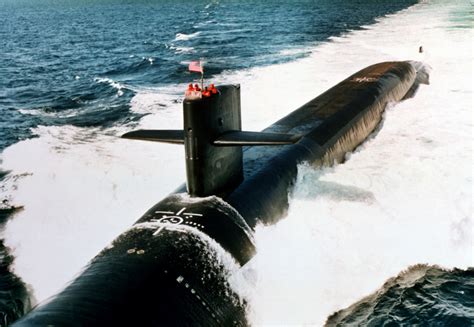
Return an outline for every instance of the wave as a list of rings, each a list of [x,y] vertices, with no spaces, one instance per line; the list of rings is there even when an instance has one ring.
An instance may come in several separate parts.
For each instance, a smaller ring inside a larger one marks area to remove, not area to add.
[[[193,28],[200,28],[217,23],[217,21],[212,19],[213,20],[207,20],[202,22],[196,23],[198,24],[193,25]],[[238,25],[240,24],[236,24],[234,25]]]
[[[192,47],[180,47],[170,46],[171,51],[172,50],[175,50],[175,54],[193,53],[196,52],[194,48]]]
[[[174,41],[186,41],[195,38],[201,34],[201,32],[199,31],[197,32],[192,33],[188,34],[182,33],[177,33],[175,37]]]
[[[12,255],[10,255],[11,249],[5,246],[2,232],[0,243],[0,283],[1,287],[0,298],[0,325],[4,326],[8,325],[22,316],[31,309],[34,299],[30,298],[30,294],[27,285],[18,277],[11,273],[12,266],[14,259]],[[6,222],[16,213],[24,209],[22,206],[13,203],[11,198],[6,191],[16,184],[16,180],[26,176],[17,176],[14,178],[6,172],[0,171],[0,229],[4,229]]]
[[[95,78],[94,80],[99,83],[102,83],[107,84],[111,86],[116,89],[117,89],[117,94],[118,96],[122,96],[124,94],[122,90],[127,88],[125,85],[115,81],[113,79],[107,78]]]
[[[212,1],[205,6],[204,9],[208,9],[213,6],[218,6],[220,3],[220,1],[216,0],[214,0]]]
[[[395,277],[388,280],[379,290],[355,303],[349,307],[332,314],[326,321],[325,326],[366,325],[397,324],[401,323],[409,325],[437,325],[470,326],[474,318],[473,310],[474,306],[474,267],[465,270],[457,269],[447,270],[437,266],[419,264],[408,268]]]
[[[108,71],[102,75],[109,76],[123,76],[127,77],[131,75],[142,74],[147,71],[151,69],[156,71],[156,64],[168,63],[167,61],[159,58],[153,57],[142,57],[141,59],[135,60],[120,67]],[[104,82],[116,83],[111,78],[103,77]]]
[[[11,273],[10,271],[14,258],[9,254],[10,250],[4,244],[3,240],[0,240],[0,256],[1,260],[0,265],[0,284],[2,287],[2,291],[0,294],[0,324],[3,326],[7,326],[24,315],[26,313],[31,310],[33,300],[30,297],[27,287],[21,279]],[[6,214],[0,208],[0,217]]]
[[[283,56],[290,56],[294,57],[300,55],[306,55],[312,52],[310,48],[291,48],[289,49],[284,49],[279,51],[278,55]]]
[[[179,109],[178,107],[181,102],[182,92],[182,87],[167,87],[163,88],[155,88],[140,90],[132,99],[130,105],[133,112],[141,114],[155,114],[159,111],[163,116],[167,110],[171,109],[174,113],[178,113]],[[172,114],[171,120],[176,120],[176,116]],[[159,118],[162,119],[167,119],[166,115]],[[176,126],[177,129],[179,126]]]
[[[50,111],[52,110],[36,109],[20,109],[18,110],[21,114],[26,115],[45,117],[60,118],[71,118],[77,116],[78,112],[77,108],[73,108],[75,109],[71,109],[61,110],[60,112]]]

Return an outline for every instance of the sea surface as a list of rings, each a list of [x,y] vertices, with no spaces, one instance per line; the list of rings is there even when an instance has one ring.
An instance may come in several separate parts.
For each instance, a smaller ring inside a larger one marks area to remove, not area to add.
[[[60,291],[90,259],[141,216],[153,204],[175,189],[185,179],[182,147],[118,139],[119,134],[138,128],[182,128],[181,105],[186,84],[200,78],[186,70],[188,62],[199,59],[204,62],[206,83],[241,83],[243,124],[245,130],[261,130],[356,71],[376,62],[392,60],[416,60],[431,68],[430,85],[422,86],[414,98],[388,108],[381,128],[340,165],[322,169],[301,166],[295,189],[291,190],[288,217],[273,226],[257,226],[256,235],[258,254],[243,270],[253,277],[239,285],[242,295],[250,303],[249,316],[253,326],[394,325],[470,326],[474,325],[473,178],[473,4],[468,1],[308,0],[286,1],[242,1],[0,0],[0,310],[0,325],[7,325],[22,315],[28,308]],[[23,297],[23,303],[10,300]]]

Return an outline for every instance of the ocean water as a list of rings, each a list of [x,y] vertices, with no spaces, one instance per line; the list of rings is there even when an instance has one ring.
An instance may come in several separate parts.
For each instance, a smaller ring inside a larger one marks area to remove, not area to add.
[[[258,255],[244,268],[252,286],[235,278],[250,305],[249,315],[254,326],[278,325],[380,325],[417,324],[470,326],[474,320],[472,189],[473,95],[473,7],[469,1],[297,1],[293,2],[207,1],[4,1],[0,2],[0,44],[3,55],[0,60],[0,138],[2,182],[0,192],[3,233],[1,277],[2,294],[21,292],[34,304],[57,292],[100,250],[185,179],[182,147],[118,139],[119,134],[137,128],[181,128],[181,96],[187,83],[198,77],[187,72],[187,62],[199,58],[205,61],[206,78],[218,84],[230,82],[242,84],[243,127],[248,130],[260,130],[359,69],[376,62],[390,60],[419,60],[432,67],[431,85],[421,87],[414,99],[389,107],[380,130],[353,153],[344,164],[322,170],[302,166],[291,199],[288,217],[274,226],[259,226],[256,231]],[[4,322],[10,322],[25,311],[1,297]]]
[[[328,38],[373,22],[375,18],[404,8],[415,1],[385,1],[381,2],[351,1],[350,5],[342,1],[297,1],[290,4],[283,1],[274,1],[270,4],[250,1],[92,1],[3,0],[0,4],[0,17],[3,26],[0,30],[3,57],[1,61],[0,102],[2,112],[0,149],[32,134],[30,129],[39,125],[46,126],[72,125],[82,127],[122,125],[139,119],[142,114],[132,111],[130,103],[135,95],[144,89],[185,83],[190,79],[185,62],[199,58],[207,61],[206,72],[209,77],[227,71],[241,70],[251,67],[276,64],[307,55],[306,47]],[[182,90],[167,95],[179,101]],[[169,103],[161,101],[156,109],[168,107]]]

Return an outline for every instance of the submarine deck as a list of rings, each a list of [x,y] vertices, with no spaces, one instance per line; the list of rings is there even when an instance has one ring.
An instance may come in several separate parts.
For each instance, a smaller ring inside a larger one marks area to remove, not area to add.
[[[374,101],[383,92],[383,85],[388,84],[392,85],[398,81],[405,82],[408,77],[406,73],[407,65],[402,65],[398,62],[384,62],[367,67],[354,74],[310,101],[283,118],[266,128],[261,132],[287,133],[305,136],[312,134],[316,142],[322,147],[342,129],[359,113],[351,108],[359,108]],[[253,146],[245,147],[243,152],[244,168],[244,181],[259,170],[267,165],[270,160],[284,150],[288,145],[280,146]],[[413,66],[408,61],[408,65]]]

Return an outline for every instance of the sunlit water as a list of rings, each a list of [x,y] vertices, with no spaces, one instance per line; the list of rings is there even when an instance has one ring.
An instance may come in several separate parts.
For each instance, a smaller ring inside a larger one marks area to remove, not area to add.
[[[474,266],[472,248],[472,199],[473,85],[472,12],[469,2],[426,2],[378,19],[376,23],[313,44],[301,42],[299,47],[281,50],[283,54],[305,53],[300,59],[284,60],[248,68],[240,67],[238,61],[233,70],[216,72],[213,81],[219,83],[233,82],[242,84],[243,127],[249,130],[262,129],[359,69],[376,62],[390,60],[421,60],[432,67],[431,85],[421,87],[416,97],[389,108],[379,131],[352,154],[344,164],[320,170],[302,165],[291,198],[289,215],[274,226],[259,226],[256,231],[258,254],[246,267],[252,288],[242,281],[242,292],[251,304],[249,314],[254,325],[321,325],[331,313],[346,307],[380,288],[386,280],[415,264],[438,265],[444,269]],[[10,203],[25,206],[7,225],[4,235],[6,244],[12,248],[14,257],[13,271],[32,287],[37,301],[42,300],[60,290],[90,259],[141,216],[148,208],[175,188],[184,178],[183,148],[177,146],[122,140],[116,136],[132,127],[116,120],[106,127],[85,127],[67,119],[68,114],[76,117],[74,112],[60,112],[61,118],[53,110],[55,122],[62,118],[61,123],[35,124],[31,133],[39,137],[17,143],[4,150],[2,169],[13,171],[1,189]],[[181,128],[181,104],[176,102],[185,85],[180,80],[166,81],[157,87],[141,85],[129,93],[115,80],[95,76],[97,85],[111,85],[115,93],[109,97],[129,97],[129,113],[119,119],[133,119],[140,128]],[[187,41],[200,35],[191,33],[175,33],[175,42]],[[49,111],[29,107],[29,115],[43,118]],[[463,304],[464,296],[460,293],[458,302]],[[84,111],[96,107],[88,103]],[[419,46],[423,46],[424,52],[418,53]]]
[[[257,229],[258,252],[255,262],[258,280],[254,301],[255,319],[256,324],[322,324],[329,314],[350,304],[378,289],[388,278],[417,263],[436,264],[446,269],[473,267],[472,202],[472,142],[473,76],[472,29],[455,27],[457,6],[420,4],[381,21],[365,31],[354,32],[318,48],[313,60],[326,62],[330,54],[340,53],[332,59],[331,68],[349,71],[353,62],[364,64],[374,61],[392,59],[421,58],[433,68],[430,86],[423,86],[415,98],[392,107],[387,111],[383,125],[378,134],[350,155],[346,163],[327,169],[317,170],[307,167],[300,167],[298,181],[293,193],[288,217],[275,226]],[[420,44],[426,51],[419,55],[413,53]]]

